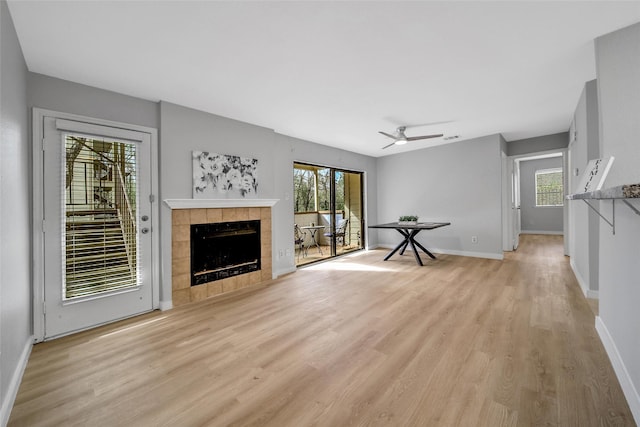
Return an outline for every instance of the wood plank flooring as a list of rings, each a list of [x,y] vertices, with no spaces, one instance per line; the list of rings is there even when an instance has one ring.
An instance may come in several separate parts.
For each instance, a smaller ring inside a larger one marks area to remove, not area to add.
[[[9,426],[402,426],[635,426],[634,421],[594,327],[594,317],[562,253],[562,237],[525,235],[516,253],[507,253],[504,261],[443,255],[419,268],[410,253],[383,263],[384,250],[365,252],[302,269],[263,287],[162,312],[153,313],[34,346],[10,420]]]

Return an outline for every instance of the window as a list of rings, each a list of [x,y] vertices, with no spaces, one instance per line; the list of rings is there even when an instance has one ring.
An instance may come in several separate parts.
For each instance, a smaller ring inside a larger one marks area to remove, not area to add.
[[[331,169],[323,167],[303,164],[294,164],[294,212],[299,213],[306,212],[327,211],[331,209]],[[344,173],[340,171],[335,171],[335,193],[336,210],[344,210]]]
[[[538,170],[535,173],[536,197],[536,206],[562,206],[564,197],[563,184],[563,173],[561,168]]]

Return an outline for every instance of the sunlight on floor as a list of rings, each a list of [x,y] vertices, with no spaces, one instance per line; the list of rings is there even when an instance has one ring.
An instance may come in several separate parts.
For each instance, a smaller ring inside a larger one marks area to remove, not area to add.
[[[328,271],[356,271],[379,272],[390,272],[395,270],[390,268],[386,268],[346,261],[341,260],[337,260],[333,262],[328,262],[322,263],[307,267],[305,269],[313,270]]]
[[[165,316],[149,320],[145,322],[137,323],[131,326],[113,331],[114,332],[107,333],[96,337],[97,339],[104,338],[134,329],[151,324],[164,319],[167,317]]]

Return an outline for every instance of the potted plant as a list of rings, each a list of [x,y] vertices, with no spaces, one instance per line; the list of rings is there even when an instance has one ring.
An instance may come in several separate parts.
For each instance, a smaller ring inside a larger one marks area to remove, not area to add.
[[[400,216],[399,219],[398,223],[401,225],[417,225],[418,217],[414,215],[403,215],[405,216]]]

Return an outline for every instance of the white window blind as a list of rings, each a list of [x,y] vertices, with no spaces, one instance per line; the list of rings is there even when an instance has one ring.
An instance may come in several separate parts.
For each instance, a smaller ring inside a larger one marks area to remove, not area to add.
[[[63,169],[65,173],[63,195],[65,213],[63,217],[63,296],[65,300],[129,288],[138,285],[138,252],[136,222],[137,187],[136,182],[136,145],[132,143],[97,139],[79,135],[67,134],[64,139]]]

